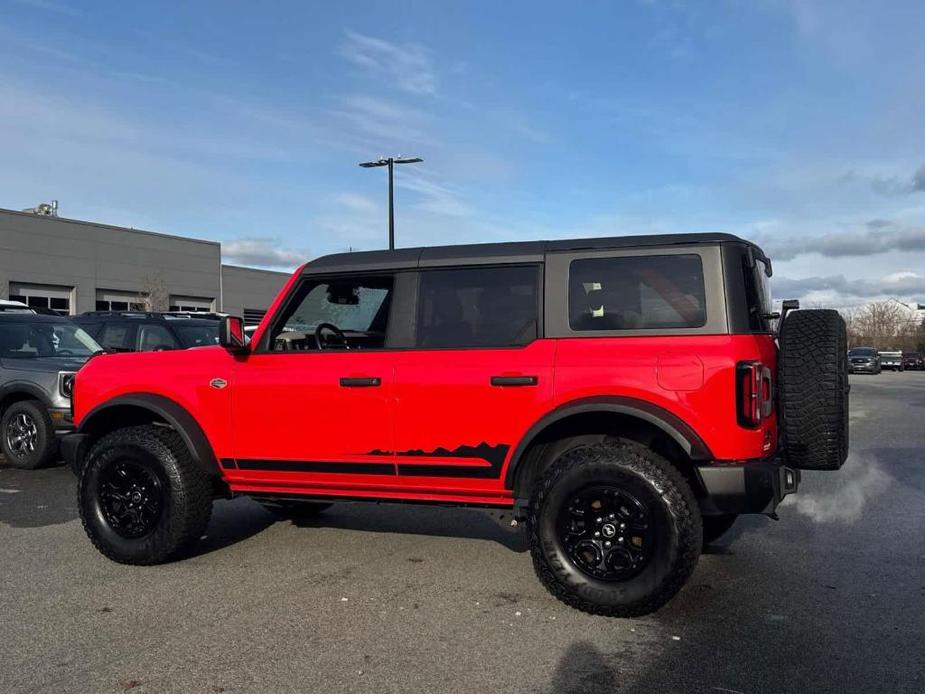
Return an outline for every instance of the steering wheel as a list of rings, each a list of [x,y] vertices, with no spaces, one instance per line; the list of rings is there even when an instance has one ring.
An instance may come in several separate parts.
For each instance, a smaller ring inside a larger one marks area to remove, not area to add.
[[[314,333],[315,340],[319,350],[329,349],[331,343],[322,338],[323,332],[327,331],[337,337],[344,349],[350,349],[344,332],[334,325],[330,323],[321,323],[316,326]]]

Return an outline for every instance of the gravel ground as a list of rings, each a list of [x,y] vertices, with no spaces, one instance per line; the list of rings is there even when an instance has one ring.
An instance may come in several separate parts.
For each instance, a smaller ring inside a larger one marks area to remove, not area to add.
[[[523,537],[478,511],[342,503],[311,523],[280,522],[248,499],[217,502],[208,535],[193,557],[163,567],[131,568],[110,563],[91,548],[76,517],[74,479],[64,467],[31,472],[0,468],[0,692],[549,692],[925,692],[925,373],[852,376],[852,453],[840,473],[806,473],[801,491],[780,509],[781,522],[747,516],[704,554],[688,586],[658,614],[632,621],[590,617],[559,604],[536,582]]]

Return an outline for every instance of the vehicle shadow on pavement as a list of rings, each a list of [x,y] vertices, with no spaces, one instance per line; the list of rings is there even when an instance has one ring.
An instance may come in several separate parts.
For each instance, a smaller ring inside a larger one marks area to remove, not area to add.
[[[711,543],[703,545],[702,554],[706,555],[733,556],[735,553],[732,547],[736,544],[739,539],[748,534],[760,525],[764,525],[769,521],[758,516],[744,516],[738,518],[731,528],[722,535],[719,539],[715,540]]]
[[[472,509],[433,508],[398,504],[381,504],[361,503],[337,503],[329,510],[315,517],[292,520],[293,524],[299,527],[322,527],[369,532],[403,534],[493,541],[514,552],[523,553],[529,549],[524,532],[507,528],[501,524],[511,522],[507,515],[503,521],[496,520],[483,511]]]
[[[0,462],[0,523],[22,528],[37,528],[66,523],[79,518],[76,499],[76,479],[68,468],[61,465],[37,470],[23,470],[6,466]]]
[[[231,500],[219,500],[214,503],[211,518],[205,535],[186,552],[182,558],[191,558],[216,552],[230,546],[244,541],[264,531],[276,522],[276,517],[251,500],[244,498]]]
[[[591,642],[579,641],[570,645],[558,662],[553,680],[548,690],[548,694],[610,694],[619,691],[617,671],[609,665],[602,654]]]

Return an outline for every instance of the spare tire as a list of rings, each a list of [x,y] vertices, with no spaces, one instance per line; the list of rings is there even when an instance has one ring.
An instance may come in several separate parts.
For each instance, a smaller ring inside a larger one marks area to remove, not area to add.
[[[799,310],[786,315],[779,332],[779,372],[778,376],[779,412],[783,446],[788,465],[799,469],[814,470],[838,470],[846,460],[848,448],[848,395],[847,338],[845,322],[836,310]]]

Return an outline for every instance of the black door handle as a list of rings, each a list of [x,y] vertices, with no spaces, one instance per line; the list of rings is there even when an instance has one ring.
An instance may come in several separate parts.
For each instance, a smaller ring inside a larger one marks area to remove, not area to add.
[[[381,385],[381,379],[378,377],[343,377],[339,379],[340,387],[377,387]]]
[[[537,376],[529,375],[522,376],[492,376],[490,380],[492,386],[535,386],[538,382]]]

